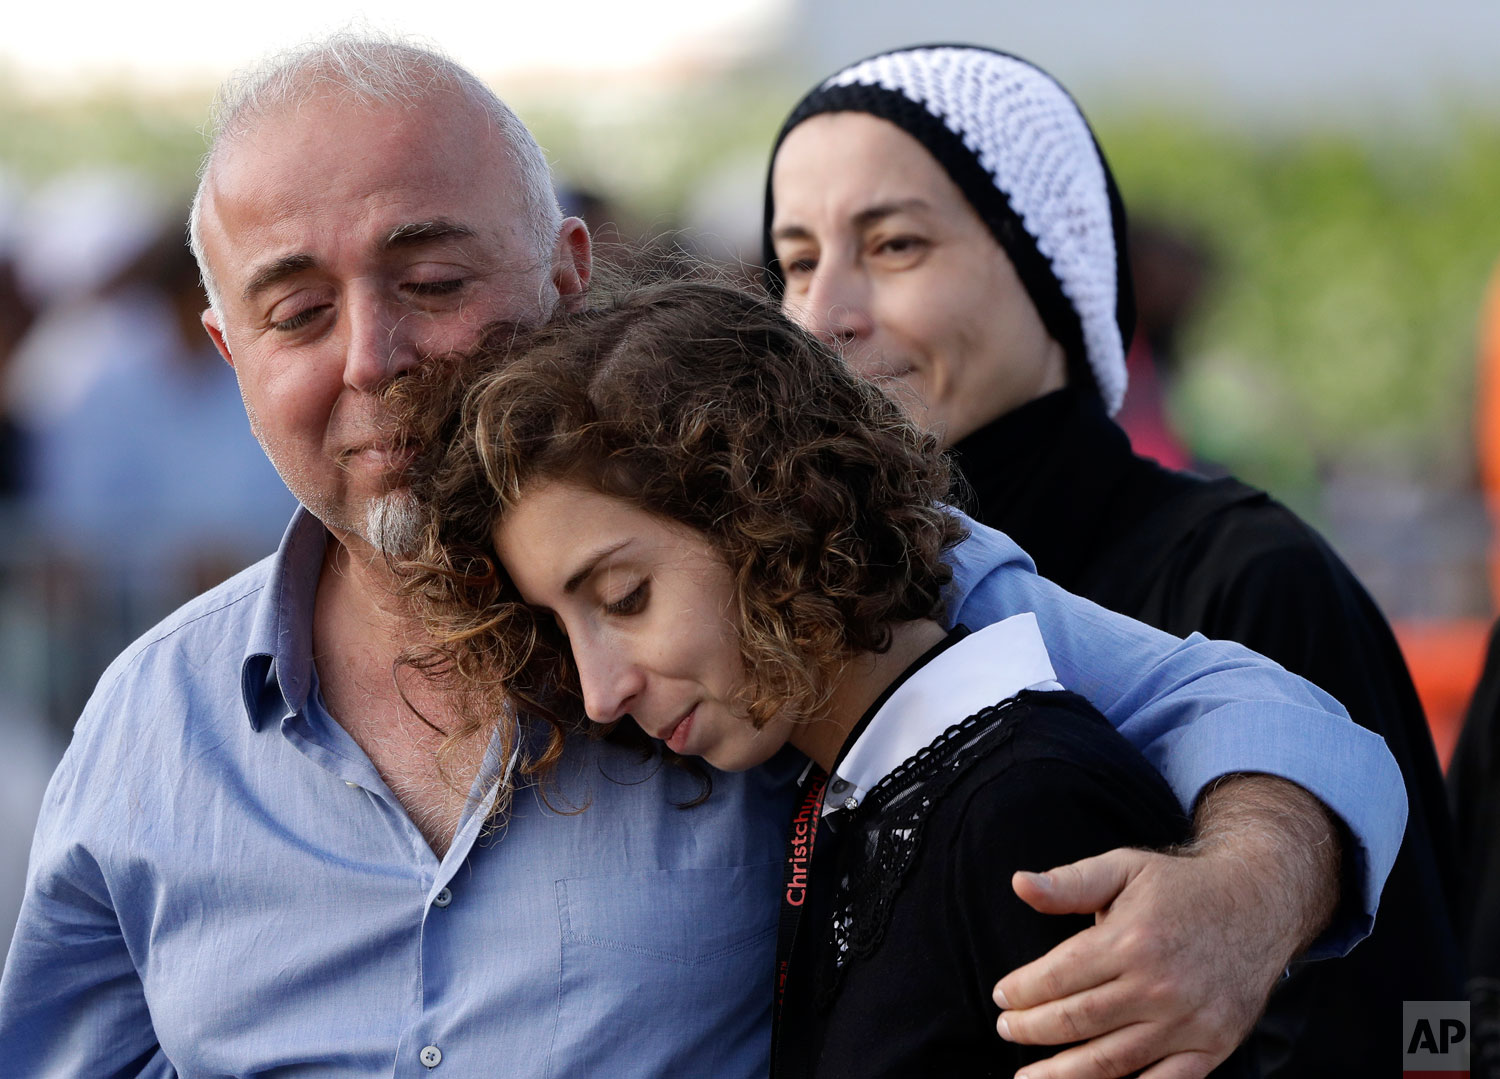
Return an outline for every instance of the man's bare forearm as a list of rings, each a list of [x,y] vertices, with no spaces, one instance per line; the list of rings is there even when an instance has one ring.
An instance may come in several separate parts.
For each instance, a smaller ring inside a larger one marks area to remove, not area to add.
[[[1245,906],[1263,916],[1278,911],[1289,920],[1278,926],[1275,935],[1288,946],[1288,961],[1306,949],[1329,925],[1340,901],[1343,840],[1338,823],[1319,800],[1297,785],[1271,775],[1230,775],[1212,785],[1200,799],[1194,813],[1195,839],[1182,853],[1205,856],[1243,867],[1242,884],[1258,893]]]

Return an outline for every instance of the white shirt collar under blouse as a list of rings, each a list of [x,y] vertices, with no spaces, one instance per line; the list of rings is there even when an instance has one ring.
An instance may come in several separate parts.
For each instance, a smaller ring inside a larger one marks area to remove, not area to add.
[[[955,723],[1026,690],[1061,690],[1033,612],[1012,616],[970,634],[940,653],[896,688],[845,755],[829,783],[823,810],[824,815],[841,808],[854,808],[887,774],[925,747]]]

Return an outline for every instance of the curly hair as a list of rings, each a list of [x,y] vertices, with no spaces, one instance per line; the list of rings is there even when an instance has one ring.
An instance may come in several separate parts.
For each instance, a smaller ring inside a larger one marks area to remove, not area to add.
[[[964,536],[960,520],[937,504],[948,490],[949,471],[932,438],[918,431],[885,396],[853,375],[833,353],[761,298],[716,283],[674,282],[624,291],[599,308],[559,315],[540,328],[494,327],[478,351],[395,383],[391,405],[426,454],[412,481],[426,518],[418,553],[397,568],[435,644],[411,662],[444,677],[462,705],[459,739],[494,721],[507,704],[550,725],[544,744],[522,762],[519,773],[546,774],[582,716],[577,673],[557,629],[523,602],[499,565],[492,540],[497,522],[535,483],[566,480],[702,533],[732,573],[739,644],[747,677],[741,704],[757,727],[779,713],[809,719],[822,715],[843,665],[857,654],[888,649],[895,624],[940,615],[951,572],[942,556]]]

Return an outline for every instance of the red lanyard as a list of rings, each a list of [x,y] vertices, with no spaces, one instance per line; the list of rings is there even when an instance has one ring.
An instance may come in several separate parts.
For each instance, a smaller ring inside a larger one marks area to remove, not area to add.
[[[820,768],[814,767],[805,783],[797,811],[792,821],[784,866],[777,945],[776,1001],[773,1016],[773,1044],[776,1044],[776,1029],[780,1022],[789,965],[795,937],[809,890],[809,878],[813,849],[819,822],[827,776]]]

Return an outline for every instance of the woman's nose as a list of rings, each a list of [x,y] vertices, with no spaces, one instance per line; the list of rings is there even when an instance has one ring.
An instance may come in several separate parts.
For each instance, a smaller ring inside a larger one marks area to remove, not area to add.
[[[574,661],[577,666],[586,714],[590,720],[603,724],[613,723],[630,712],[644,687],[644,674],[622,650],[598,643],[582,643],[573,641]]]

